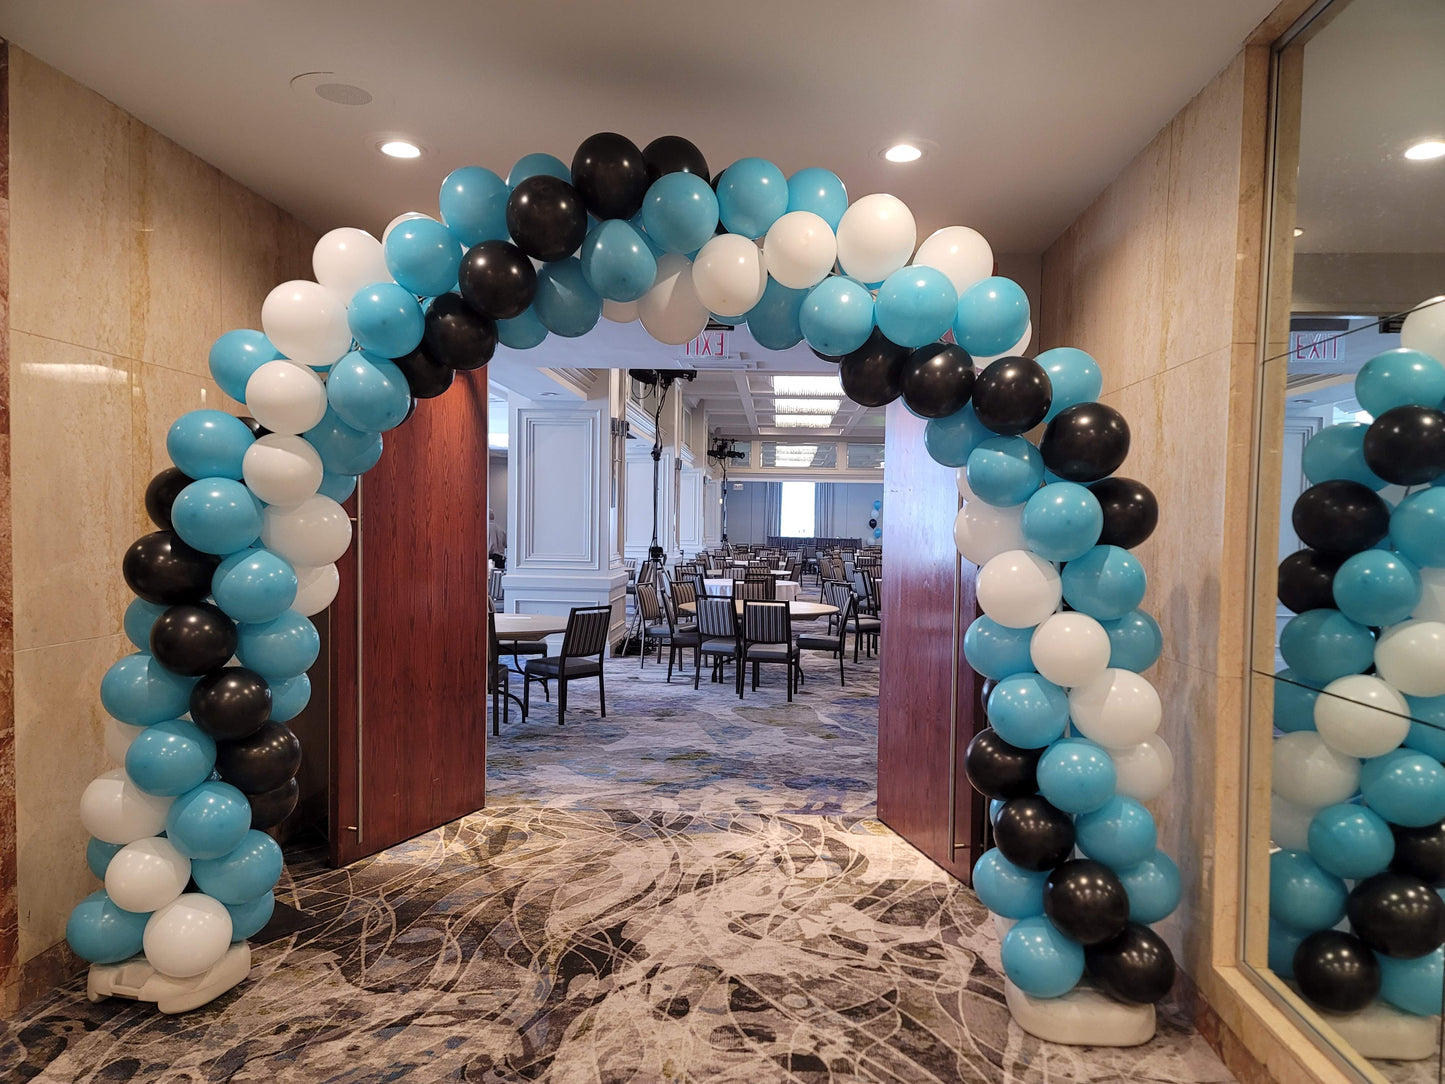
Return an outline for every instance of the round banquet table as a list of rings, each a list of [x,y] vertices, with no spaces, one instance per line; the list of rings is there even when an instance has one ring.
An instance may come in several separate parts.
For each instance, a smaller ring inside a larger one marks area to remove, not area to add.
[[[775,585],[776,597],[777,601],[791,601],[797,598],[801,591],[801,585],[796,581],[784,579],[778,579]],[[734,581],[730,578],[719,578],[707,577],[704,581],[708,594],[723,597],[732,595],[732,585]]]
[[[526,614],[509,614],[499,613],[494,616],[498,640],[537,641],[552,635],[557,635],[565,632],[568,620],[568,615]]]

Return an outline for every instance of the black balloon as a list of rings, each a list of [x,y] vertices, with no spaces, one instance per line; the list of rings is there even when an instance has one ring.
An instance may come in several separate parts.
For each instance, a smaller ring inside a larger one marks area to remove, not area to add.
[[[272,703],[272,692],[269,685],[261,675],[243,667],[229,666],[209,672],[192,689],[189,702],[191,717],[198,727],[215,738],[234,741],[248,737],[260,729],[268,720]]]
[[[1068,407],[1055,416],[1048,424],[1040,444],[1040,451],[1046,467],[1062,479],[1080,483],[1091,483],[1111,475],[1126,459],[1130,444],[1130,432],[1126,421],[1118,411],[1101,403],[1091,402]]]
[[[587,213],[582,198],[573,186],[557,177],[541,174],[524,179],[510,194],[506,209],[506,226],[515,244],[527,255],[546,262],[566,259],[579,248],[587,233]]]
[[[161,530],[141,537],[130,546],[123,558],[123,576],[133,592],[147,602],[167,606],[200,601],[210,594],[212,576],[222,558],[195,550],[183,542],[171,530]]]
[[[1160,936],[1148,926],[1130,922],[1118,937],[1097,945],[1085,946],[1084,953],[1086,971],[1098,987],[1117,1000],[1134,1004],[1147,1004],[1159,1001],[1168,994],[1174,983],[1176,966],[1169,947]]]
[[[1007,800],[1035,794],[1037,790],[1036,767],[1045,749],[1023,749],[1007,743],[991,728],[986,728],[973,737],[965,751],[965,767],[967,776],[973,787],[987,797]]]
[[[403,373],[413,397],[413,407],[416,400],[436,397],[450,388],[455,376],[455,370],[433,359],[422,344],[409,354],[393,360]]]
[[[1371,423],[1364,437],[1363,452],[1366,465],[1382,479],[1393,484],[1408,486],[1430,482],[1445,471],[1445,413],[1437,409],[1415,405],[1403,405],[1384,412]]]
[[[980,685],[980,706],[986,712],[989,699],[992,692],[997,685],[997,680],[985,678]]]
[[[1098,544],[1129,549],[1139,545],[1150,537],[1157,525],[1159,513],[1157,500],[1151,490],[1142,482],[1115,475],[1088,486],[1099,502],[1103,513],[1103,525]]]
[[[1327,609],[1336,607],[1332,591],[1335,574],[1345,558],[1339,555],[1322,553],[1312,549],[1304,549],[1288,556],[1278,565],[1277,592],[1280,602],[1296,614],[1315,609]]]
[[[473,246],[464,256],[460,266],[459,279],[460,296],[478,313],[495,320],[516,318],[531,305],[536,293],[537,275],[532,263],[520,249],[506,241],[488,240]]]
[[[1360,938],[1335,930],[1322,930],[1309,935],[1297,946],[1292,963],[1295,979],[1305,997],[1318,1007],[1335,1012],[1353,1012],[1365,1007],[1377,996],[1381,986],[1381,969],[1372,951]]]
[[[218,743],[216,767],[222,779],[249,794],[269,791],[281,786],[296,775],[302,761],[302,749],[298,737],[283,723],[269,721],[253,734],[241,740]]]
[[[1306,489],[1296,500],[1292,510],[1292,525],[1301,542],[1315,550],[1344,557],[1373,547],[1385,538],[1389,530],[1390,508],[1378,494],[1359,482],[1335,479],[1323,482]]]
[[[911,353],[908,348],[895,344],[875,328],[865,344],[840,360],[840,379],[844,392],[850,400],[866,407],[886,406],[901,394],[901,368]]]
[[[200,676],[225,665],[235,652],[238,641],[236,624],[219,608],[210,602],[180,604],[169,607],[152,625],[149,641],[152,655],[169,671],[186,676]]]
[[[1124,932],[1129,922],[1129,897],[1120,879],[1107,865],[1090,859],[1077,859],[1064,862],[1051,872],[1044,886],[1044,913],[1058,930],[1067,937],[1084,945],[1095,945],[1114,939]]]
[[[1369,947],[1382,954],[1396,958],[1415,958],[1431,952],[1445,942],[1445,902],[1424,879],[1395,872],[1387,871],[1358,882],[1347,897],[1346,913],[1353,930]]]
[[[825,354],[810,346],[809,348],[813,354],[821,360],[835,364],[840,364],[844,356],[837,356]]]
[[[695,174],[708,183],[711,179],[706,160],[702,153],[691,141],[679,136],[662,136],[649,143],[642,151],[650,182],[664,175],[675,172],[683,172]]]
[[[1445,820],[1422,827],[1407,827],[1391,824],[1391,830],[1394,837],[1395,847],[1390,866],[1390,870],[1418,878],[1435,888],[1445,886]]]
[[[878,526],[878,521],[874,518],[870,518],[868,522],[868,526],[870,529],[874,529]]]
[[[643,152],[629,139],[617,133],[604,132],[592,135],[582,142],[575,153],[571,167],[572,183],[589,211],[599,219],[630,219],[639,212],[651,180]]]
[[[248,428],[254,437],[258,438],[270,434],[272,431],[261,425],[254,417],[244,415],[238,417]]]
[[[1038,795],[1029,795],[1005,801],[994,818],[995,842],[1002,855],[1016,866],[1036,872],[1051,870],[1067,859],[1075,844],[1075,830],[1072,818]]]
[[[936,343],[915,349],[902,364],[899,370],[899,384],[904,401],[914,413],[927,418],[943,418],[952,415],[968,404],[976,383],[971,356],[960,347],[952,344]]]
[[[181,491],[195,480],[175,467],[169,467],[156,474],[147,485],[144,500],[147,513],[154,524],[163,531],[172,531],[171,511],[174,501]]]
[[[1001,435],[1020,435],[1040,424],[1048,412],[1052,399],[1051,382],[1045,370],[1036,361],[1023,357],[1003,357],[990,364],[979,373],[973,389],[974,409],[980,423],[986,428]]]
[[[492,358],[497,342],[497,330],[495,321],[476,312],[463,301],[459,294],[449,293],[436,297],[426,311],[423,345],[428,356],[453,369],[474,370],[484,365]]]
[[[265,830],[278,824],[295,809],[299,796],[299,786],[296,780],[292,778],[274,789],[254,794],[248,794],[247,798],[251,809],[251,827],[258,830]]]

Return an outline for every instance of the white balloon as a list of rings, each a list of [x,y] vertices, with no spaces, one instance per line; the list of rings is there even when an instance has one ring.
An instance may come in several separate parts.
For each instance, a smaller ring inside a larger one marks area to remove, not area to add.
[[[916,222],[909,208],[895,196],[878,193],[865,196],[850,205],[841,218],[836,233],[839,263],[844,273],[866,284],[883,281],[890,274],[907,264],[917,240]]]
[[[1114,763],[1116,772],[1116,794],[1141,802],[1153,801],[1168,789],[1174,773],[1174,759],[1170,748],[1161,736],[1156,733],[1137,744],[1123,749],[1110,748],[1108,752]]]
[[[346,552],[352,537],[351,521],[342,506],[331,498],[317,494],[293,508],[267,507],[263,514],[261,540],[266,547],[295,566],[318,566],[332,564]]]
[[[244,453],[242,465],[243,478],[255,496],[268,504],[292,508],[316,493],[323,480],[324,471],[320,455],[312,444],[301,436],[270,433],[256,439]]]
[[[1162,705],[1157,691],[1147,679],[1129,670],[1110,668],[1097,677],[1072,689],[1068,695],[1070,717],[1075,728],[1086,737],[1107,747],[1127,748],[1142,742],[1158,730],[1162,717]]]
[[[1411,615],[1414,619],[1436,622],[1445,622],[1445,568],[1423,567],[1419,571],[1422,588],[1420,600]]]
[[[745,237],[729,233],[715,236],[702,246],[693,261],[692,280],[698,300],[712,312],[722,316],[739,317],[754,307],[762,296],[768,280],[762,253],[754,242]]]
[[[837,259],[837,239],[827,221],[817,214],[806,211],[794,211],[785,214],[775,221],[766,234],[763,247],[765,265],[768,274],[783,286],[793,289],[806,289],[817,285],[830,273]]]
[[[419,219],[428,219],[437,220],[421,212],[412,212],[404,212],[391,220],[384,229],[381,239],[383,245],[395,227],[404,222]]]
[[[985,614],[1002,626],[1019,629],[1031,627],[1038,624],[1058,609],[1062,599],[1060,574],[1052,563],[1024,549],[1012,549],[990,558],[979,571],[976,582],[978,604]]]
[[[625,302],[603,299],[602,316],[611,321],[621,323],[629,323],[637,320],[639,315],[638,301]]]
[[[1033,326],[1031,320],[1027,323],[1024,333],[1016,343],[1003,353],[989,357],[974,357],[975,368],[980,371],[996,361],[1004,357],[1011,357],[1022,356],[1027,349],[1033,337]]]
[[[105,872],[105,890],[116,906],[131,912],[148,913],[165,906],[183,894],[191,874],[191,860],[180,852],[167,838],[147,837],[127,844],[111,858]]]
[[[1335,751],[1314,731],[1299,731],[1282,735],[1274,741],[1272,749],[1272,791],[1295,803],[1317,809],[1347,801],[1359,790],[1360,759]]]
[[[326,609],[336,597],[339,587],[339,575],[336,565],[333,563],[319,566],[296,566],[295,570],[298,580],[298,593],[290,608],[305,616],[310,617]]]
[[[1105,672],[1112,650],[1107,632],[1096,619],[1072,610],[1048,616],[1036,629],[1030,641],[1030,656],[1038,672],[1047,679],[1062,687],[1070,687],[1087,683]]]
[[[308,368],[285,360],[272,360],[258,367],[246,382],[245,399],[249,412],[261,425],[277,434],[294,435],[307,431],[319,424],[325,414],[327,403],[325,386],[319,375]]]
[[[977,499],[967,501],[955,518],[954,537],[956,547],[961,555],[971,563],[981,566],[1004,552],[1024,549],[1026,545],[1022,530],[1023,505],[1007,508],[997,508]]]
[[[157,972],[175,978],[191,977],[203,973],[220,961],[230,947],[233,928],[231,915],[223,903],[203,893],[186,893],[156,911],[146,923],[143,938],[145,958]]]
[[[654,285],[638,302],[638,315],[643,326],[656,341],[671,345],[681,345],[696,337],[705,329],[710,316],[708,308],[699,298],[694,285],[692,263],[684,256],[677,254],[665,254],[657,259],[658,269]]]
[[[133,783],[121,767],[106,772],[92,781],[83,792],[80,803],[80,815],[83,826],[90,835],[106,843],[125,844],[160,833],[165,827],[166,816],[174,799],[148,794]]]
[[[1407,316],[1402,324],[1400,334],[1400,346],[1419,351],[1445,364],[1445,295],[1440,295],[1424,302]]]
[[[347,318],[347,295],[343,296],[315,282],[294,279],[272,289],[263,303],[262,312],[263,331],[278,351],[290,359],[307,366],[329,366],[346,354],[350,348],[352,337]]]
[[[107,716],[105,728],[105,747],[107,754],[115,763],[123,765],[126,753],[132,741],[146,728],[127,724]]]
[[[1445,695],[1445,622],[1409,620],[1383,630],[1377,640],[1374,657],[1377,673],[1383,680],[1400,692],[1410,696],[1431,697]]]
[[[336,292],[348,307],[354,294],[366,286],[393,281],[386,264],[383,244],[365,230],[344,227],[329,231],[319,239],[313,251],[313,270],[318,283]]]
[[[1326,685],[1314,703],[1313,717],[1318,734],[1331,748],[1345,755],[1363,758],[1382,756],[1400,746],[1409,732],[1409,707],[1403,696],[1383,680],[1373,675],[1355,674],[1337,679]]]
[[[1303,806],[1275,794],[1271,796],[1270,832],[1272,842],[1283,849],[1308,851],[1308,831],[1310,824],[1318,809],[1311,806]]]
[[[995,263],[993,252],[987,240],[977,231],[965,226],[949,226],[936,231],[921,244],[912,261],[914,265],[932,267],[942,272],[950,281],[959,295],[971,286],[992,275]]]
[[[966,467],[957,467],[955,471],[956,487],[960,496],[965,502],[979,500],[967,480]]]

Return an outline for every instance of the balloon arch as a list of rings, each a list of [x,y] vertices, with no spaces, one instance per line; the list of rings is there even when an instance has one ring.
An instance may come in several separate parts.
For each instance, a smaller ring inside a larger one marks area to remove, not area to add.
[[[301,745],[286,724],[305,707],[320,641],[309,617],[331,604],[353,528],[341,504],[382,454],[383,434],[451,385],[456,371],[484,367],[499,342],[519,350],[587,332],[601,319],[639,322],[660,343],[684,344],[716,317],[743,322],[766,349],[803,343],[838,364],[844,393],[866,407],[901,399],[926,422],[926,451],[958,475],[957,549],[978,571],[979,616],[964,637],[967,662],[987,679],[989,728],[971,742],[965,759],[971,783],[990,798],[997,844],[974,868],[975,891],[999,919],[1011,1007],[1066,996],[1084,977],[1115,1000],[1137,1006],[1162,998],[1175,977],[1170,950],[1148,924],[1167,917],[1180,899],[1178,868],[1159,848],[1147,803],[1167,788],[1172,770],[1156,690],[1141,676],[1163,649],[1159,625],[1141,609],[1146,572],[1130,551],[1154,530],[1158,506],[1146,486],[1114,475],[1130,448],[1127,422],[1099,399],[1103,377],[1090,356],[1070,347],[1022,358],[1031,335],[1028,300],[1018,284],[997,276],[989,243],[964,225],[943,228],[918,245],[913,214],[896,196],[872,193],[850,203],[839,177],[816,167],[786,177],[772,162],[746,157],[711,179],[701,151],[682,137],[661,137],[642,150],[623,136],[604,132],[583,141],[569,167],[552,155],[526,155],[505,179],[474,165],[450,173],[439,192],[440,218],[407,212],[377,238],[350,227],[326,233],[313,252],[315,280],[283,282],[263,302],[260,330],[227,331],[209,352],[213,378],[250,416],[198,409],[178,418],[166,438],[172,464],[149,483],[144,503],[157,529],[128,548],[122,570],[133,593],[124,629],[138,650],[113,664],[100,685],[112,755],[123,764],[91,782],[81,800],[89,866],[105,886],[74,907],[66,936],[97,976],[140,953],[181,1009],[201,1003],[247,974],[250,937],[269,921],[283,854],[266,831],[295,808]]]

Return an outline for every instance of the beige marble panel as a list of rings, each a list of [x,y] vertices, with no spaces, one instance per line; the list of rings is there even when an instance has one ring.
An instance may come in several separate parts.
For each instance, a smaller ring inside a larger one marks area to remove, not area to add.
[[[131,419],[129,364],[125,360],[17,331],[12,333],[14,575],[16,648],[24,649],[110,634],[117,628],[130,595],[119,575],[119,559],[132,538],[128,507],[131,463]]]
[[[270,290],[281,281],[281,221],[285,216],[273,205],[223,174],[220,178],[220,319],[222,332],[238,328],[260,328],[260,307]]]
[[[172,465],[165,444],[167,433],[177,417],[190,410],[207,408],[239,413],[242,407],[227,397],[213,381],[206,377],[137,361],[131,363],[130,381],[131,403],[131,420],[134,452],[130,488],[131,537],[155,530],[144,510],[143,499],[146,486],[155,474]]]
[[[97,886],[84,861],[85,831],[79,820],[79,798],[88,782],[109,766],[103,749],[104,717],[97,692],[103,673],[117,659],[132,649],[122,634],[16,652],[17,851],[21,961],[28,960],[63,938],[65,922],[73,905]]]
[[[128,356],[132,348],[131,308],[128,279],[134,238],[128,194],[129,164],[129,118],[112,104],[19,49],[10,50],[11,327],[112,354]]]

